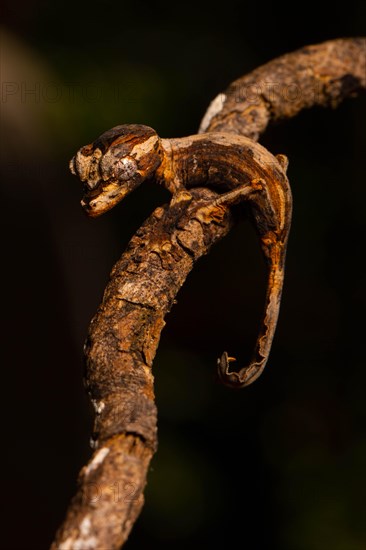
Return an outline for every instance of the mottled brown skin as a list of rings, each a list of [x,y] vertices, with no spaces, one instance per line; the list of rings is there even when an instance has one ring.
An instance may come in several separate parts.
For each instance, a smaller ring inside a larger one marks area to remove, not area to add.
[[[291,190],[286,176],[287,158],[281,154],[276,158],[260,145],[247,138],[225,134],[212,133],[180,139],[162,140],[167,154],[157,173],[159,179],[163,173],[167,186],[178,190],[182,187],[191,188],[197,185],[205,185],[216,189],[228,191],[221,196],[220,200],[232,205],[242,201],[247,201],[253,222],[260,239],[261,247],[267,262],[267,288],[264,314],[259,333],[250,364],[235,372],[229,372],[229,363],[234,360],[225,351],[218,361],[218,370],[221,380],[227,385],[238,388],[250,384],[262,373],[267,361],[277,322],[284,276],[284,266],[287,242],[291,223],[292,203]]]
[[[161,164],[161,157],[159,153],[160,140],[155,131],[147,126],[132,124],[128,125],[117,126],[104,133],[92,143],[81,148],[70,162],[70,169],[73,174],[77,175],[84,184],[84,197],[81,203],[89,216],[93,217],[101,215],[113,207],[138,186],[146,179],[153,175],[156,169]],[[142,143],[148,150],[146,155]]]
[[[186,191],[194,187],[205,186],[223,193],[220,200],[230,206],[244,200],[248,203],[252,220],[259,235],[261,244],[268,266],[268,285],[264,315],[251,363],[237,372],[229,372],[229,362],[234,360],[225,352],[218,361],[219,372],[221,380],[231,386],[242,387],[254,381],[262,372],[267,361],[277,322],[283,283],[285,254],[291,219],[292,202],[289,184],[286,176],[287,160],[284,154],[274,158],[265,148],[248,138],[231,134],[212,133],[173,139],[160,139],[152,128],[141,125],[126,125],[116,127],[103,134],[91,144],[82,148],[70,162],[71,170],[85,182],[86,192],[81,203],[88,214],[94,217],[112,207],[146,179],[153,177],[173,194],[173,201],[190,200],[192,196]]]
[[[140,146],[146,127],[130,127],[121,133],[121,127],[105,133],[97,146],[93,144],[82,149],[72,162],[72,171],[79,173],[86,189],[83,205],[90,215],[99,215],[121,200],[125,194],[153,175],[160,178],[163,170],[166,184],[174,194],[170,206],[157,209],[132,239],[128,248],[114,268],[101,305],[91,324],[86,349],[86,384],[96,410],[93,457],[80,473],[78,490],[68,509],[66,517],[56,536],[51,550],[102,549],[118,550],[124,543],[143,506],[143,490],[150,461],[156,447],[156,411],[151,367],[164,323],[164,317],[172,306],[177,293],[195,262],[229,231],[233,221],[230,205],[245,198],[252,212],[264,250],[269,256],[269,290],[277,284],[275,273],[282,279],[284,252],[271,249],[270,242],[286,242],[286,234],[268,232],[268,242],[265,236],[271,219],[277,228],[280,220],[287,222],[279,206],[281,202],[276,195],[282,184],[274,188],[268,167],[256,180],[251,171],[241,186],[236,175],[234,185],[226,188],[219,174],[209,173],[213,187],[218,187],[219,193],[206,189],[187,185],[188,180],[195,182],[195,165],[188,141],[184,141],[177,157],[172,159],[165,143],[166,155],[161,159],[160,146],[165,144],[152,129],[148,149],[157,140],[152,155],[145,156]],[[205,131],[238,134],[257,139],[269,123],[296,115],[302,109],[314,105],[335,106],[340,100],[365,88],[365,39],[347,39],[311,46],[273,61],[234,83],[222,110],[217,111],[223,104],[219,97],[214,115],[211,106],[204,118]],[[277,93],[273,99],[262,93],[256,102],[246,101],[245,88],[249,83],[261,90],[265,82],[277,82],[280,90],[287,90],[295,83],[302,91],[295,103],[286,93]],[[267,336],[263,342],[259,337],[255,353],[262,357],[268,355],[270,343],[267,325],[281,293],[272,290],[272,301],[267,298],[267,307],[262,329]],[[219,367],[226,381],[235,386],[243,384],[240,374],[228,372],[229,357],[223,353]],[[262,370],[253,362],[253,371],[245,370],[246,382],[251,382]],[[115,153],[101,166],[99,162],[108,148]],[[227,166],[223,160],[216,168],[228,175]],[[274,206],[266,215],[261,200]],[[120,178],[121,164],[129,176]],[[258,162],[250,167],[258,174]],[[197,141],[194,146],[203,147],[204,141]],[[129,160],[119,162],[126,153]],[[285,165],[285,158],[280,156],[279,162]],[[205,162],[205,154],[201,151],[201,161]],[[262,227],[258,221],[261,217],[265,222]],[[319,87],[314,95],[314,83]],[[139,152],[132,150],[138,144]],[[238,165],[244,165],[243,156]],[[205,170],[211,172],[207,162]]]

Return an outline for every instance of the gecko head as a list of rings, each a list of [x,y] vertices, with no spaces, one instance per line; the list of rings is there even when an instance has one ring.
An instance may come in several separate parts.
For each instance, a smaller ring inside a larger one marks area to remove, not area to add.
[[[81,204],[89,216],[96,217],[108,211],[145,180],[152,176],[161,163],[161,157],[160,138],[152,128],[143,125],[127,124],[114,127],[101,135],[92,143],[81,148],[70,161],[70,171],[84,183],[84,194]]]

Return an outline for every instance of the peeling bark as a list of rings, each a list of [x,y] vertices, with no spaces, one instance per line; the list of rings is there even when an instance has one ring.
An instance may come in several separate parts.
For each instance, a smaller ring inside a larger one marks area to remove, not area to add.
[[[136,233],[120,260],[114,267],[101,304],[90,326],[86,347],[86,385],[96,412],[93,440],[96,448],[90,461],[80,472],[78,491],[69,508],[64,524],[60,529],[52,546],[61,550],[119,548],[126,540],[134,522],[141,511],[148,466],[157,446],[157,413],[154,397],[152,366],[166,315],[172,307],[177,293],[197,260],[230,231],[233,220],[229,208],[223,205],[217,206],[213,200],[219,195],[207,189],[192,190],[193,200],[175,202],[172,206],[159,207]]]

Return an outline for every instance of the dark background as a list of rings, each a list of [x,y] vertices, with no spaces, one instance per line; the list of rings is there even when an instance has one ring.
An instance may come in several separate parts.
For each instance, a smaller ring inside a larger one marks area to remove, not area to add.
[[[229,2],[209,5],[163,2],[104,2],[95,4],[65,0],[60,4],[42,1],[4,2],[2,38],[1,188],[2,198],[2,459],[1,502],[6,511],[0,546],[15,549],[46,549],[74,491],[78,471],[90,455],[91,412],[82,384],[82,348],[88,324],[98,305],[112,266],[144,219],[169,196],[156,186],[143,186],[114,210],[93,222],[80,209],[81,187],[68,171],[68,161],[78,148],[116,124],[134,122],[152,125],[164,138],[195,133],[209,101],[234,79],[278,55],[326,39],[365,34],[366,4],[360,0],[339,5],[310,2],[285,7],[278,3]],[[360,550],[366,547],[365,494],[366,437],[365,430],[365,290],[366,197],[364,175],[366,97],[347,101],[335,111],[315,109],[269,131],[262,141],[273,153],[285,153],[290,159],[289,175],[294,195],[294,213],[281,315],[269,363],[259,382],[237,393],[220,386],[215,377],[215,360],[225,348],[243,363],[250,356],[263,304],[264,266],[254,232],[245,222],[198,264],[178,296],[178,303],[169,315],[154,366],[159,417],[159,449],[149,474],[145,506],[125,548],[131,550],[156,546],[162,549],[214,547],[283,550]]]

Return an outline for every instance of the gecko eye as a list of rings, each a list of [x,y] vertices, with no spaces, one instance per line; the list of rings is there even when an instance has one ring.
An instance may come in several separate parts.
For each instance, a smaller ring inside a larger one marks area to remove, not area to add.
[[[135,176],[138,169],[138,166],[136,161],[133,157],[129,156],[125,156],[116,161],[113,167],[113,176],[117,179],[124,181],[128,180]]]

